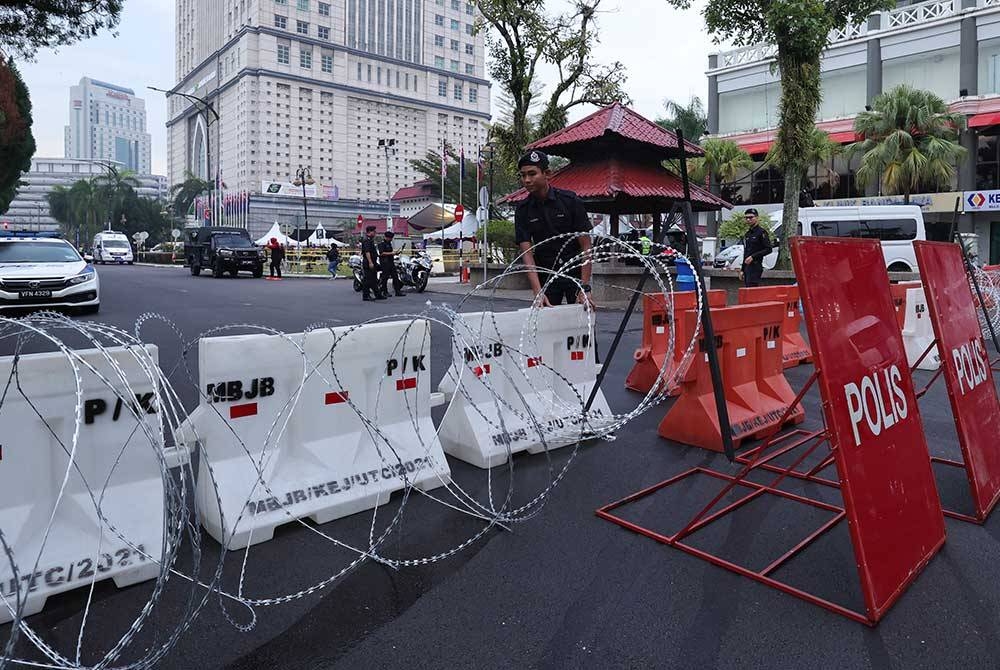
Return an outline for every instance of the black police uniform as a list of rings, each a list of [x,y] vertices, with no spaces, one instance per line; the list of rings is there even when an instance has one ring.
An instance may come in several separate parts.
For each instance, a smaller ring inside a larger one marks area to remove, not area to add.
[[[388,295],[387,283],[390,278],[392,279],[394,292],[396,296],[401,296],[405,295],[402,291],[402,283],[399,278],[396,266],[394,260],[391,256],[383,256],[382,253],[394,253],[393,245],[391,240],[384,240],[378,244],[379,258],[379,262],[381,267],[380,278],[380,291],[382,295]]]
[[[741,267],[743,273],[745,287],[760,286],[763,270],[763,260],[772,250],[771,242],[767,231],[759,224],[750,228],[743,239],[744,252],[743,263]],[[746,264],[748,258],[752,259],[750,263]]]
[[[558,271],[564,264],[580,254],[581,250],[578,238],[551,238],[568,233],[590,232],[592,228],[582,201],[574,192],[549,186],[548,195],[543,200],[531,195],[519,204],[515,211],[515,240],[517,244],[524,242],[534,244],[533,252],[536,266]],[[568,277],[556,277],[545,291],[546,296],[551,304],[558,305],[564,300],[569,304],[576,303],[580,285]],[[577,266],[565,273],[578,281],[581,277],[581,268]],[[549,277],[546,273],[540,273],[539,278],[543,286]]]
[[[377,280],[378,264],[379,260],[378,253],[374,239],[366,236],[362,241],[361,249],[363,262],[363,300],[372,300],[372,292],[376,300],[382,297],[378,290]],[[369,257],[375,260],[375,265],[370,264]]]

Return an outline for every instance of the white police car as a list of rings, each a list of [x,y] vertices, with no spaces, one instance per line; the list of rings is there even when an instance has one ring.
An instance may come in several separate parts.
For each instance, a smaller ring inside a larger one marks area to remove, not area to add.
[[[52,307],[73,307],[84,313],[97,313],[100,305],[99,279],[93,266],[87,263],[67,241],[46,234],[0,233],[0,309]]]

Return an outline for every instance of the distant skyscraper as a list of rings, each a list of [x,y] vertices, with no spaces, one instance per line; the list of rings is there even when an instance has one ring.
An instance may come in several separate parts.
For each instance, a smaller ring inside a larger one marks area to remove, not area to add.
[[[168,175],[172,184],[181,183],[189,172],[209,180],[217,173],[229,189],[262,193],[270,182],[292,182],[299,166],[309,166],[316,181],[345,200],[386,201],[394,192],[423,178],[410,162],[432,152],[439,154],[445,141],[457,155],[463,146],[468,157],[485,141],[490,112],[490,82],[485,78],[486,49],[484,32],[475,28],[480,16],[473,0],[176,0],[176,92],[208,99],[220,116],[219,120],[180,95],[168,96]],[[397,154],[387,157],[379,139],[396,139]]]
[[[78,85],[71,87],[69,110],[69,124],[65,129],[65,157],[80,159],[99,159],[115,161],[138,174],[151,174],[151,137],[146,131],[145,100],[135,97],[134,90],[84,77]]]

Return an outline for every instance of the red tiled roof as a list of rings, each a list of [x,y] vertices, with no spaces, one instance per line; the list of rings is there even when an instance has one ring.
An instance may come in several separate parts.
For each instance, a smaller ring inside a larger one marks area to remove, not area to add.
[[[360,224],[356,224],[355,233],[363,233],[367,226],[372,225],[376,227],[376,232],[381,233],[386,231],[387,227],[386,217],[365,217]],[[393,216],[393,230],[398,234],[403,234],[409,230],[408,225],[408,217]]]
[[[528,149],[543,149],[559,155],[558,147],[599,139],[606,135],[611,134],[664,150],[666,154],[678,155],[678,138],[674,133],[663,128],[620,103],[615,104],[597,111],[589,116],[529,145]],[[703,149],[685,139],[686,152],[687,156],[703,156]]]
[[[410,186],[404,187],[398,190],[392,197],[393,202],[406,199],[426,197],[431,196],[433,192],[433,182],[429,180],[423,180]]]
[[[583,199],[610,199],[622,196],[634,199],[679,200],[683,198],[683,186],[680,178],[659,165],[638,165],[614,159],[600,162],[573,163],[552,175],[550,182],[552,186],[573,191]],[[691,197],[696,209],[708,209],[731,208],[730,204],[701,187],[691,184]],[[521,189],[504,198],[505,202],[516,203],[528,197],[527,191]]]

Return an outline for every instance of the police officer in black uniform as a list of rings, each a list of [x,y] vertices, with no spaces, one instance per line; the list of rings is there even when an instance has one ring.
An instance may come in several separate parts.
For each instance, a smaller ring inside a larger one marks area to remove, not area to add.
[[[743,212],[750,227],[743,239],[744,255],[741,270],[745,287],[754,287],[760,285],[763,271],[763,260],[772,250],[772,245],[767,231],[759,225],[757,209],[750,208]]]
[[[589,308],[593,306],[590,294],[591,265],[589,261],[572,269],[563,270],[568,276],[555,278],[543,292],[543,285],[550,275],[545,270],[560,271],[565,264],[583,252],[589,252],[593,244],[589,235],[574,237],[557,237],[569,233],[589,233],[592,228],[583,203],[574,192],[549,186],[550,173],[548,156],[540,151],[530,151],[519,159],[518,166],[521,183],[530,195],[515,209],[515,239],[522,253],[531,287],[540,306],[581,303]]]
[[[377,282],[378,262],[378,254],[375,241],[375,225],[366,226],[365,237],[362,242],[362,254],[364,279],[363,286],[363,301],[386,299],[379,291]]]
[[[384,240],[378,245],[379,257],[379,261],[381,269],[380,276],[380,292],[382,296],[388,297],[388,280],[392,278],[394,293],[397,297],[406,295],[402,290],[402,282],[400,281],[395,263],[395,252],[393,246],[394,233],[391,231],[384,232]]]

